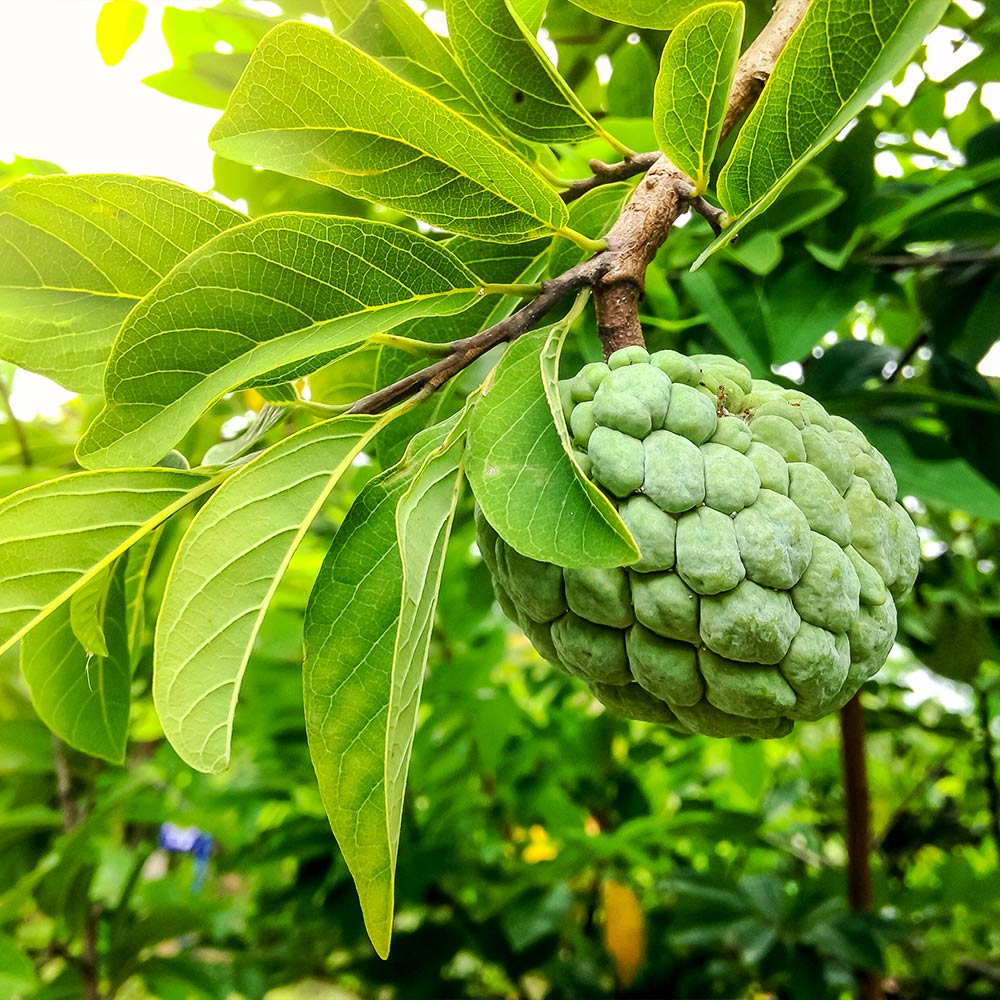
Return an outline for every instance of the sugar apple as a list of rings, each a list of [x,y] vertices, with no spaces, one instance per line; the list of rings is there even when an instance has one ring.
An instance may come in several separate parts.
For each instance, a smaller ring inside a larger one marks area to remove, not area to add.
[[[586,682],[598,699],[618,714],[712,736],[778,737],[789,733],[795,720],[815,720],[840,708],[884,663],[897,631],[895,603],[912,587],[920,560],[916,528],[896,498],[897,484],[888,463],[855,426],[805,394],[754,378],[742,364],[722,356],[656,352],[630,346],[560,384],[567,423],[582,470],[612,499],[642,555],[630,567],[571,569],[526,558],[505,542],[478,511],[478,542],[503,611],[524,630],[541,656]]]

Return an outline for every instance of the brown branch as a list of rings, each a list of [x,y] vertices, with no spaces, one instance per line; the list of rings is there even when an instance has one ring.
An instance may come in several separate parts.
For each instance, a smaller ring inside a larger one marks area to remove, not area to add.
[[[643,292],[645,272],[677,219],[690,208],[705,217],[716,232],[720,227],[722,212],[695,194],[692,181],[661,154],[642,153],[613,166],[592,160],[593,177],[575,183],[563,194],[566,201],[611,179],[620,180],[646,169],[647,173],[606,238],[607,248],[588,261],[543,284],[539,296],[506,319],[484,331],[453,343],[451,352],[441,360],[356,402],[348,413],[381,413],[411,396],[429,396],[492,347],[513,340],[534,327],[560,300],[583,287],[594,287],[599,330],[606,357],[620,347],[643,343],[638,307]],[[808,9],[809,0],[780,0],[768,24],[740,60],[723,131],[728,132],[756,100],[775,59]]]
[[[535,326],[557,303],[574,292],[594,285],[610,264],[609,256],[603,252],[555,278],[542,283],[540,294],[519,310],[485,330],[467,338],[453,342],[451,352],[439,361],[357,401],[348,412],[356,414],[370,414],[381,413],[402,401],[415,395],[426,398],[478,358],[499,344],[512,341]]]
[[[775,62],[808,10],[810,0],[779,0],[766,27],[742,55],[738,64],[723,125],[724,138],[756,102],[769,78]]]
[[[870,795],[867,772],[863,710],[859,692],[840,711],[843,777],[845,793],[846,825],[846,838],[848,861],[848,895],[851,908],[854,912],[864,914],[871,913],[874,907],[871,865],[871,836]],[[857,1000],[883,1000],[881,977],[875,970],[856,968]]]
[[[566,203],[574,201],[591,190],[603,185],[626,180],[649,169],[659,158],[661,154],[657,151],[653,151],[634,155],[614,164],[609,164],[597,159],[592,159],[589,164],[593,176],[575,181],[558,196]]]
[[[595,292],[595,303],[605,358],[622,346],[645,345],[637,308],[644,289],[645,271],[666,239],[677,219],[691,207],[705,216],[717,232],[723,214],[699,197],[693,198],[693,182],[665,156],[660,156],[649,169],[607,237],[608,249],[615,255],[615,262],[600,281]],[[757,100],[777,58],[808,9],[809,0],[780,0],[768,24],[740,59],[723,126],[723,135],[727,134]]]

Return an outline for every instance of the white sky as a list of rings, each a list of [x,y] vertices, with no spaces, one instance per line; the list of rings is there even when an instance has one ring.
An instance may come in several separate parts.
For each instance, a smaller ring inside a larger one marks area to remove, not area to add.
[[[206,138],[220,112],[174,100],[140,83],[141,79],[173,65],[158,25],[167,0],[147,0],[148,13],[145,32],[119,65],[107,68],[100,57],[95,40],[95,25],[103,0],[0,0],[0,159],[9,162],[14,154],[51,160],[69,172],[117,172],[165,176],[202,191],[212,186],[211,155]],[[170,0],[170,7],[197,7],[195,0]]]

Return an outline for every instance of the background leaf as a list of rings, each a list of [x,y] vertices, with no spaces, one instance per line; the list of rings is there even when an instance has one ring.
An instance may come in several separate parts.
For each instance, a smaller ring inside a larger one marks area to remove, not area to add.
[[[480,280],[444,247],[430,239],[386,224],[295,213],[268,216],[216,238],[178,267],[136,308],[122,329],[109,363],[105,382],[106,406],[78,445],[81,461],[89,466],[156,462],[213,402],[238,385],[268,375],[264,382],[279,382],[320,367],[335,354],[413,317],[460,312],[478,299]],[[200,335],[195,343],[189,334],[194,328]]]
[[[356,884],[369,934],[378,952],[384,958],[389,949],[400,810],[412,735],[448,528],[454,507],[461,440],[424,466],[424,461],[451,429],[446,425],[423,432],[402,464],[368,484],[352,506],[323,563],[306,611],[304,681],[306,724],[311,753],[327,815]]]
[[[496,369],[491,383],[476,403],[470,418],[467,474],[474,493],[488,521],[506,542],[527,557],[571,567],[606,567],[626,565],[639,557],[633,541],[610,501],[579,470],[555,422],[544,384],[540,356],[549,339],[549,328],[519,337],[508,349]],[[555,378],[552,355],[545,360],[550,384]]]
[[[107,582],[107,599],[103,604],[100,625],[107,652],[102,656],[88,652],[74,634],[69,603],[64,603],[24,636],[21,646],[21,668],[31,693],[32,702],[40,717],[58,737],[77,750],[119,764],[124,760],[128,730],[132,675],[127,631],[124,581],[125,559],[119,559]]]
[[[17,179],[0,190],[0,357],[51,378],[73,391],[100,393],[105,361],[121,322],[139,299],[185,256],[222,231],[245,221],[245,217],[216,201],[167,180],[112,175],[55,175]]]
[[[136,0],[108,0],[102,7],[98,15],[96,27],[96,41],[102,58],[106,65],[111,66],[121,62],[130,47],[141,36],[146,16],[146,6]]]
[[[215,485],[215,481],[199,473],[162,469],[134,469],[117,471],[77,473],[23,490],[0,501],[0,565],[13,568],[0,579],[0,652],[8,648],[29,629],[141,537]]]
[[[241,683],[263,616],[296,547],[344,471],[388,418],[345,416],[317,424],[279,442],[238,470],[194,517],[173,563],[158,618],[154,665],[154,701],[166,736],[182,759],[197,770],[215,772],[228,767],[233,721]]]
[[[306,24],[290,23],[278,26],[262,40],[209,141],[224,156],[323,183],[359,197],[381,203],[444,229],[504,242],[528,240],[565,226],[566,209],[553,190],[510,152],[433,97],[398,78],[377,61],[329,32]]]
[[[714,3],[703,7],[684,19],[670,35],[662,53],[659,72],[654,89],[653,123],[659,148],[683,171],[694,180],[697,193],[704,193],[708,185],[709,171],[720,137],[731,87],[740,53],[744,21],[743,3]]]
[[[587,138],[600,128],[566,83],[505,0],[446,0],[445,6],[450,36],[458,59],[475,90],[494,116],[515,135],[539,143],[572,142]]]

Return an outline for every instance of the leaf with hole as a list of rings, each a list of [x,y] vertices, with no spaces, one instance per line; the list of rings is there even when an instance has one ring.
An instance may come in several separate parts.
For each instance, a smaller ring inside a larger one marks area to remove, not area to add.
[[[450,231],[505,242],[520,242],[563,228],[567,218],[566,208],[552,189],[534,171],[495,140],[429,94],[399,78],[372,57],[323,29],[291,21],[274,29],[261,41],[210,139],[211,147],[224,156],[322,183],[370,201],[377,202]]]

